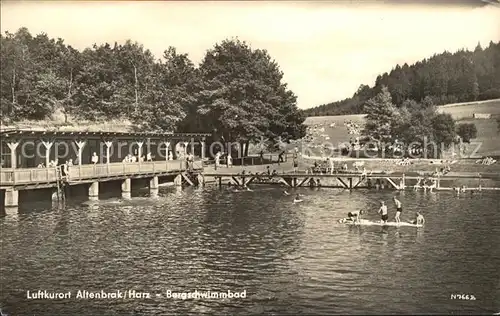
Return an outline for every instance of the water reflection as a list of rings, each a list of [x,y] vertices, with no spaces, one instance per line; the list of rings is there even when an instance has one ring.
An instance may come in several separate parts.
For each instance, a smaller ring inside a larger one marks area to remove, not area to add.
[[[138,197],[74,203],[68,200],[66,208],[32,207],[38,211],[27,211],[0,219],[1,238],[2,254],[0,261],[3,287],[0,299],[9,314],[70,314],[76,310],[91,314],[126,314],[133,311],[139,314],[165,314],[306,313],[417,313],[492,312],[495,308],[498,289],[500,251],[498,247],[500,213],[496,211],[499,201],[497,195],[484,194],[476,198],[458,199],[451,194],[441,193],[404,192],[396,194],[403,204],[402,221],[413,219],[416,211],[423,211],[427,223],[425,228],[404,227],[352,226],[338,223],[350,210],[365,209],[367,219],[378,220],[379,200],[388,202],[391,221],[396,209],[391,203],[394,191],[355,191],[298,189],[285,196],[279,188],[255,186],[253,192],[231,193],[225,190],[212,189],[161,187],[157,198],[151,199],[145,191]],[[24,290],[37,288],[107,290],[119,288],[135,288],[152,292],[206,290],[236,291],[247,290],[247,300],[199,300],[175,301],[156,298],[149,301],[77,301],[53,303],[41,301],[25,301],[22,294]],[[462,304],[448,299],[450,291],[473,292],[482,297],[481,302]],[[304,195],[304,203],[292,204],[296,192]],[[474,210],[481,210],[481,216],[470,216]]]
[[[5,215],[10,218],[15,217],[17,218],[19,211],[19,207],[14,207],[6,206],[4,209]]]

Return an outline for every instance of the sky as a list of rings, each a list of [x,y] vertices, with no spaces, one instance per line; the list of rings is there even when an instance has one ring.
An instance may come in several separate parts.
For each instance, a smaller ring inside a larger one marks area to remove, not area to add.
[[[453,52],[461,48],[473,49],[479,41],[484,48],[492,41],[500,41],[500,7],[478,5],[482,1],[470,0],[453,0],[461,5],[451,5],[452,1],[445,2],[450,5],[425,5],[403,4],[389,0],[382,2],[345,0],[335,2],[295,1],[196,2],[100,1],[1,1],[1,32],[14,32],[21,27],[27,27],[32,34],[46,33],[51,37],[64,39],[67,44],[79,49],[106,42],[121,43],[128,39],[141,43],[159,58],[167,47],[174,46],[180,52],[188,54],[197,65],[202,59],[206,51],[225,39],[236,37],[249,43],[252,48],[266,49],[284,73],[284,80],[298,97],[298,107],[304,109],[350,97],[361,84],[373,85],[378,74],[389,71],[397,64],[412,63],[445,50]]]

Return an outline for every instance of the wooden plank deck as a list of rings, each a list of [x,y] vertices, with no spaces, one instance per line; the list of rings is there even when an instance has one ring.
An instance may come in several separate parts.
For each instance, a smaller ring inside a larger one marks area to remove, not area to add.
[[[75,183],[90,182],[94,180],[106,181],[118,178],[139,178],[150,175],[151,176],[160,175],[175,174],[187,170],[185,161],[177,160],[163,161],[125,163],[120,162],[116,163],[89,165],[78,165],[69,167],[66,179],[70,184]],[[0,169],[0,187],[4,187],[34,185],[45,185],[57,182],[58,178],[57,170],[54,166],[53,168],[34,168],[8,169],[4,168]],[[193,168],[196,171],[201,171],[203,166],[201,161],[195,161]]]
[[[291,178],[356,178],[362,177],[362,173],[336,173],[330,174],[322,173],[324,174],[298,173],[279,173],[271,176],[276,178],[280,177]],[[449,175],[439,176],[440,180],[473,179],[483,179],[500,180],[500,174],[490,174],[462,175],[458,174],[456,175]],[[224,172],[214,172],[210,173],[203,173],[204,176],[209,177],[246,177],[269,178],[271,175],[265,174],[259,174],[245,173],[247,174]],[[422,178],[423,176],[403,174],[404,173],[392,173],[388,174],[367,174],[366,177],[372,179],[400,178],[405,177],[405,179],[415,179]],[[429,176],[429,178],[438,178],[437,176]]]

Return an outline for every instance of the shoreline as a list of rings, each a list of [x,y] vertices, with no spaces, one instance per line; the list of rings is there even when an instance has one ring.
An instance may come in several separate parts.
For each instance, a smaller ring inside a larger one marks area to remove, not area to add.
[[[448,165],[446,159],[425,159],[423,158],[411,159],[409,165],[399,165],[395,163],[402,159],[388,158],[370,158],[330,157],[335,163],[337,168],[339,163],[347,163],[350,171],[354,170],[353,163],[358,162],[363,162],[359,169],[367,168],[367,172],[388,173],[394,173],[398,172],[407,173],[425,173],[434,172],[442,167]],[[234,165],[229,168],[222,164],[216,171],[213,165],[204,168],[204,172],[213,173],[222,173],[230,171],[239,172],[243,170],[251,172],[262,172],[266,171],[268,165],[271,171],[275,170],[280,173],[293,171],[292,160],[289,156],[287,161],[283,162],[278,165],[277,162],[259,165]],[[500,175],[500,164],[497,162],[491,165],[476,164],[474,159],[462,160],[458,159],[449,164],[451,169],[449,175],[476,175],[480,173],[496,174]],[[327,157],[313,156],[309,157],[301,155],[299,158],[299,172],[303,172],[312,167],[314,163],[319,161],[323,162]]]

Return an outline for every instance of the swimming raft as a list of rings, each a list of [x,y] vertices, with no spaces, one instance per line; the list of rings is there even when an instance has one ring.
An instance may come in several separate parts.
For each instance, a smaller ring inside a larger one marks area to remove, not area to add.
[[[355,223],[355,222],[349,219],[345,218],[339,220],[339,223],[350,225],[372,226],[386,226],[407,227],[423,227],[423,225],[419,224],[415,224],[407,222],[399,222],[401,223],[393,222],[388,222],[384,223],[380,221],[370,221],[365,219],[361,219],[360,221]]]

